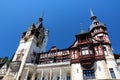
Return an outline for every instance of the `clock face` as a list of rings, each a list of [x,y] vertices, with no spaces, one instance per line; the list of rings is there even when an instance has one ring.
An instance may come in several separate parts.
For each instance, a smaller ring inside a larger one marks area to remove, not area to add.
[[[26,34],[26,35],[30,35],[31,33],[29,30]]]

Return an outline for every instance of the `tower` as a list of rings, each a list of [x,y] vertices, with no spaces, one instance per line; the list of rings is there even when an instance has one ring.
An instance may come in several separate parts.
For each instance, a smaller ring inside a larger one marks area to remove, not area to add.
[[[115,61],[112,49],[110,41],[108,34],[107,29],[104,24],[98,21],[96,16],[93,14],[92,10],[90,10],[92,23],[89,29],[91,33],[93,44],[94,42],[94,48],[95,54],[96,56],[98,55],[102,55],[104,56],[103,59],[99,57],[100,60],[101,59],[102,64],[104,64],[103,68],[107,70],[104,71],[107,72],[103,75],[107,75],[105,76],[107,80],[107,78],[109,78],[113,79],[112,78],[120,79],[120,73],[118,69],[117,65]],[[97,61],[96,63],[99,67],[100,69],[100,64],[99,62],[101,61]],[[100,75],[98,71],[98,73],[98,74],[95,75]],[[98,76],[99,78],[102,76]],[[97,57],[95,57],[95,58],[99,58]],[[107,76],[109,75],[110,75],[112,76]],[[104,67],[106,66],[107,68]],[[105,79],[104,76],[103,78]],[[99,70],[95,70],[97,71]],[[104,73],[103,71],[102,75],[103,73]],[[102,66],[101,67],[102,69]]]
[[[108,46],[111,47],[111,44],[108,37],[107,29],[104,24],[98,21],[96,16],[93,14],[92,10],[90,10],[92,23],[89,28],[90,33],[92,38],[93,46],[94,54],[96,62],[95,60],[94,65],[94,69],[96,70],[95,73],[97,79],[110,79],[109,71],[105,60],[106,60],[106,57],[105,56],[107,52],[106,51],[106,47],[104,46]],[[102,75],[103,75],[103,77],[99,76]]]
[[[26,32],[24,32],[22,36],[17,50],[15,54],[14,55],[12,62],[10,65],[9,69],[8,70],[8,71],[3,80],[20,80],[23,68],[24,68],[25,63],[36,63],[36,56],[37,54],[35,53],[40,53],[42,51],[46,49],[43,49],[47,46],[42,46],[48,44],[45,42],[44,44],[44,41],[47,41],[48,37],[48,29],[45,33],[44,30],[44,28],[42,23],[43,19],[44,18],[40,17],[38,23],[36,25],[34,24],[31,25]]]
[[[113,55],[112,49],[108,34],[106,26],[104,24],[97,20],[97,18],[92,11],[91,9],[90,11],[92,24],[90,26],[88,31],[87,32],[83,30],[78,34],[76,36],[76,40],[73,45],[69,48],[71,60],[71,74],[72,80],[76,80],[91,79],[120,79],[120,73],[119,71]],[[101,76],[102,74],[102,78]]]

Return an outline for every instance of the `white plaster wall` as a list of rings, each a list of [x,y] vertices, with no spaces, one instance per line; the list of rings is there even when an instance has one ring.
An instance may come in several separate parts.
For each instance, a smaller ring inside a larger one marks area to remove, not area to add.
[[[31,40],[30,44],[27,45],[28,48],[27,49],[22,59],[22,61],[18,72],[17,79],[16,80],[20,79],[19,78],[19,76],[21,76],[22,71],[24,67],[28,54],[31,48],[31,46],[33,43]]]
[[[96,79],[110,79],[110,74],[109,74],[107,66],[104,60],[100,60],[102,61],[97,61],[94,63],[95,71],[95,75]]]
[[[77,64],[72,64],[71,67],[71,76],[72,80],[83,80],[83,74],[82,65],[81,67],[80,63],[75,63]]]
[[[30,39],[25,43],[24,42],[21,46],[20,44],[20,48],[25,47],[23,48],[27,48],[27,49],[23,57],[22,62],[20,68],[18,72],[18,75],[16,80],[18,80],[18,79],[21,74],[26,61],[29,60],[27,61],[31,60],[27,57],[31,54],[30,53],[34,52],[33,51],[36,47],[35,46],[34,37]],[[19,49],[19,48],[18,47],[18,49]],[[37,49],[38,51],[38,48]],[[36,50],[36,52],[37,52],[37,51]],[[27,60],[27,58],[28,58],[28,59]]]
[[[107,63],[108,69],[111,68],[113,68],[116,78],[116,79],[120,79],[120,71],[115,61],[116,60],[110,59],[112,60],[107,60]]]
[[[18,54],[20,53],[18,52],[22,49],[30,50],[29,49],[30,44],[31,46],[31,41],[23,43],[21,43],[19,45],[16,52],[12,61],[16,61],[17,55]],[[26,54],[26,53],[27,52],[23,53]]]
[[[107,64],[108,70],[109,72],[109,68],[113,68],[116,78],[116,79],[120,79],[120,70],[117,68],[119,67],[116,62],[113,54],[112,50],[109,45],[103,45],[106,47],[108,53],[109,54],[105,56]],[[110,72],[109,73],[110,75]],[[111,75],[110,76],[111,78]]]
[[[36,46],[36,42],[34,40],[33,43],[31,46],[31,48],[28,54],[26,62],[31,62],[31,59],[30,54],[33,54],[33,52],[39,53],[40,51],[40,47],[38,47]]]

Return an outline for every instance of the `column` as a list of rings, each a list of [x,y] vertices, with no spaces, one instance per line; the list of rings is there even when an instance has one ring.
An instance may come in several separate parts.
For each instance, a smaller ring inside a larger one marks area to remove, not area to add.
[[[29,72],[29,70],[28,68],[25,76],[23,75],[22,79],[20,80],[24,79],[22,80],[27,80]]]
[[[40,80],[44,79],[43,78],[43,71],[42,69],[41,75],[41,79]]]
[[[36,71],[34,71],[32,77],[32,79],[30,80],[35,80],[36,75]]]
[[[62,69],[60,67],[60,80],[62,80]]]
[[[52,70],[50,68],[50,80],[53,80],[51,79],[52,77]]]

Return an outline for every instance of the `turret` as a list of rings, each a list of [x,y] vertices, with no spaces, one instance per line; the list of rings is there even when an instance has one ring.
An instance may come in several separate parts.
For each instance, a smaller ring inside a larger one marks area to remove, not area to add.
[[[46,42],[45,44],[45,40],[47,43],[48,37],[48,31],[44,32],[44,28],[42,23],[43,19],[44,18],[40,17],[38,22],[37,24],[33,24],[29,27],[27,31],[24,32],[22,36],[17,50],[14,56],[9,69],[8,72],[5,77],[4,80],[8,80],[9,77],[11,76],[11,79],[10,80],[15,80],[13,79],[19,80],[21,79],[22,71],[24,67],[25,63],[34,63],[32,64],[36,63],[37,56],[37,52],[38,53],[45,51],[44,47],[45,48],[47,44]],[[10,74],[13,74],[12,77]]]
[[[92,24],[90,25],[89,30],[91,34],[92,40],[95,45],[94,46],[95,53],[97,56],[97,54],[101,55],[105,55],[106,54],[106,50],[107,46],[106,48],[105,45],[109,45],[110,48],[111,46],[111,45],[108,35],[107,29],[105,25],[97,20],[97,17],[94,15],[92,10],[90,10],[91,16],[90,20],[91,19],[92,20]]]

